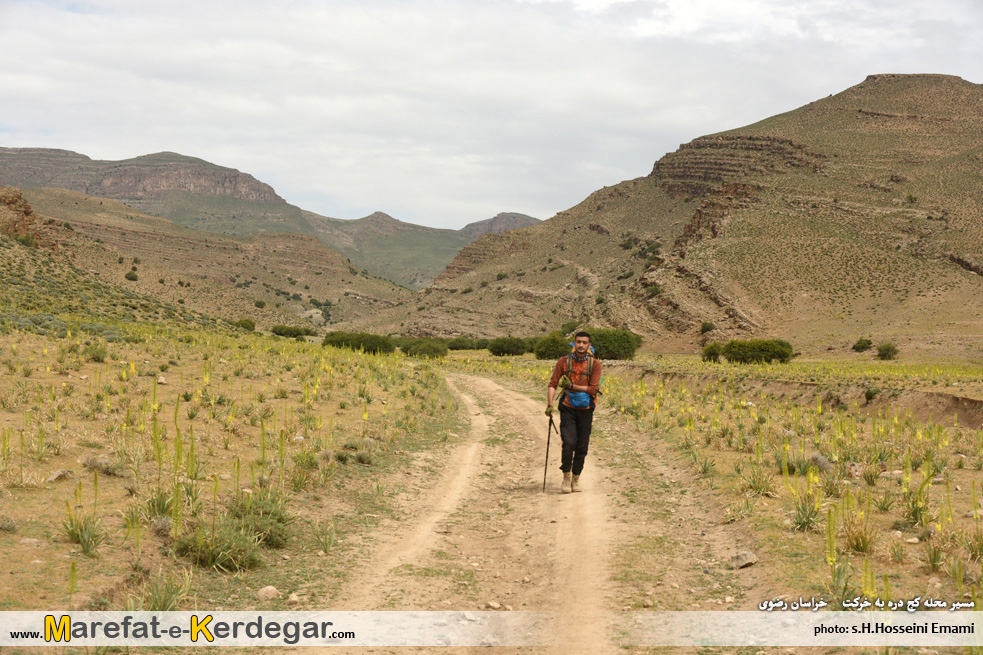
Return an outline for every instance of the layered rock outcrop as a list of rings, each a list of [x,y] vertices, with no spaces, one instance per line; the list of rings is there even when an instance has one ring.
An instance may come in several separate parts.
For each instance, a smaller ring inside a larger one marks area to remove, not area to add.
[[[170,192],[179,191],[195,194],[231,197],[254,202],[285,202],[270,186],[257,180],[252,176],[234,169],[217,166],[196,158],[165,152],[119,161],[99,161],[71,151],[42,148],[0,148],[0,177],[5,183],[27,188],[46,186],[58,187],[102,197],[125,200],[145,200],[159,198]]]
[[[672,195],[678,197],[700,197],[717,191],[722,183],[737,180],[752,174],[769,174],[780,173],[789,168],[809,167],[818,169],[826,156],[811,151],[803,145],[787,139],[765,136],[726,135],[702,137],[681,146],[676,152],[668,154],[655,163],[650,176],[658,180],[661,186]]]

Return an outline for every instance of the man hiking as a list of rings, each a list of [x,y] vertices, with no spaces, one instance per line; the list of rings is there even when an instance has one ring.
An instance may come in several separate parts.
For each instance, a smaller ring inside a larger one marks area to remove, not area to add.
[[[562,443],[561,468],[563,479],[561,486],[561,493],[580,492],[579,481],[587,454],[594,410],[601,377],[601,362],[594,357],[590,350],[590,334],[582,331],[575,335],[573,352],[560,358],[557,362],[548,385],[548,401],[546,415],[552,417],[554,396],[558,387],[562,390],[559,401],[560,421],[560,434]]]

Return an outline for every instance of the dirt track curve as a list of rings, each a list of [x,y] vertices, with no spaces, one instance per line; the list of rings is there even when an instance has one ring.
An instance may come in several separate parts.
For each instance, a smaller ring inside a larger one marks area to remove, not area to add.
[[[705,491],[666,497],[664,520],[623,502],[624,486],[679,477],[671,465],[653,459],[637,470],[615,469],[592,447],[584,472],[582,493],[560,494],[560,437],[552,436],[545,494],[542,490],[547,433],[542,400],[511,390],[487,378],[453,374],[447,378],[470,418],[470,431],[434,466],[439,471],[415,482],[417,493],[402,493],[401,520],[385,523],[366,543],[366,555],[356,562],[357,571],[326,610],[534,610],[550,612],[551,648],[522,648],[519,652],[552,652],[568,655],[626,652],[616,641],[618,619],[628,597],[638,589],[612,575],[624,548],[647,535],[674,532],[678,538],[647,554],[639,563],[651,567],[661,589],[655,609],[684,609],[688,571],[725,560],[733,540],[750,539],[736,528],[714,520],[715,500]],[[599,415],[594,431],[603,426],[609,442],[603,451],[617,453],[619,434]],[[331,648],[324,653],[404,653],[407,648]],[[733,594],[743,598],[760,581],[746,575]],[[441,653],[468,652],[468,649],[440,648]]]

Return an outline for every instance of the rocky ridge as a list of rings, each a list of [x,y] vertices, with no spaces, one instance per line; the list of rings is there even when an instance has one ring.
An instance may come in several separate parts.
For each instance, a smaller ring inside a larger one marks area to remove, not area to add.
[[[71,151],[41,148],[0,148],[0,173],[6,183],[25,188],[48,186],[68,189],[91,195],[122,200],[141,200],[159,198],[171,191],[230,197],[253,202],[285,202],[270,186],[257,180],[252,176],[234,169],[217,166],[196,158],[165,152],[118,161],[99,161]]]
[[[540,223],[540,220],[524,214],[509,212],[502,212],[491,218],[470,223],[458,231],[474,239],[489,233],[499,233],[530,226]]]

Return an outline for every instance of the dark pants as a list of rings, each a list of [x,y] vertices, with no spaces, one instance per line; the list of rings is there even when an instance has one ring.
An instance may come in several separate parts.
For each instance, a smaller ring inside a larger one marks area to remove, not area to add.
[[[566,472],[571,472],[575,475],[580,475],[587,455],[592,424],[593,409],[572,409],[561,405],[559,409],[561,418],[559,430],[562,442],[561,471]]]

